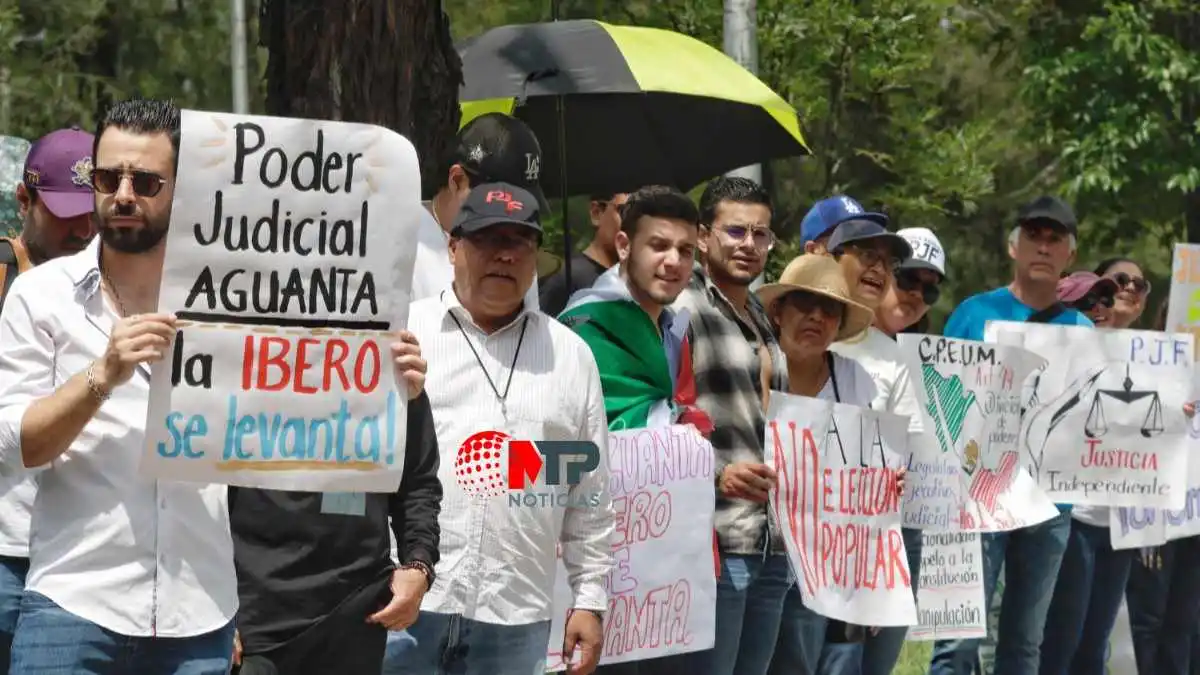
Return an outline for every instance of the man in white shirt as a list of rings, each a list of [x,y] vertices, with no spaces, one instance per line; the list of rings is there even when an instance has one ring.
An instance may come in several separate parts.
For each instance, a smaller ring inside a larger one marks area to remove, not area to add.
[[[38,140],[25,157],[21,178],[14,191],[22,226],[20,236],[0,239],[0,310],[4,303],[4,296],[19,274],[51,259],[77,252],[86,246],[94,234],[91,216],[94,201],[91,186],[93,135],[75,128],[54,131]],[[11,642],[15,630],[29,566],[29,538],[30,516],[35,490],[34,480],[17,466],[0,466],[0,674],[8,674]]]
[[[588,674],[595,669],[602,645],[602,616],[608,605],[604,580],[612,567],[613,510],[608,490],[607,425],[598,369],[589,347],[567,327],[522,302],[532,278],[541,231],[536,197],[508,183],[476,186],[458,215],[449,245],[455,280],[437,295],[413,304],[408,322],[430,364],[426,382],[443,459],[439,473],[444,487],[439,565],[406,649],[389,660],[387,672],[422,675],[450,672],[468,675],[528,675],[545,671],[558,546],[573,599],[565,627],[564,655],[577,661],[567,672]],[[524,489],[509,489],[522,463],[507,441],[543,441],[574,442],[591,448],[586,464],[568,461],[563,471],[555,454],[535,459],[537,480],[517,481]]]
[[[44,264],[17,278],[0,322],[0,443],[8,462],[39,469],[31,530],[29,575],[12,648],[11,673],[189,673],[217,675],[228,671],[238,602],[223,486],[157,482],[138,476],[149,390],[149,363],[161,359],[174,335],[174,318],[155,313],[163,252],[175,183],[180,111],[169,102],[134,100],[114,104],[98,127],[93,176],[99,236],[81,253]]]

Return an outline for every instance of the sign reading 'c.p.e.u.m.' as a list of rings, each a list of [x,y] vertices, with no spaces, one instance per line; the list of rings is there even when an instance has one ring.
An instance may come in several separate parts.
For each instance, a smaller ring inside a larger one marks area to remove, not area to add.
[[[168,357],[154,367],[142,470],[153,477],[276,489],[392,491],[398,486],[403,465],[407,408],[390,364],[391,336],[405,325],[415,250],[412,245],[420,211],[419,174],[414,148],[400,135],[372,125],[183,111],[179,162],[159,305],[160,311],[176,315],[179,327]]]

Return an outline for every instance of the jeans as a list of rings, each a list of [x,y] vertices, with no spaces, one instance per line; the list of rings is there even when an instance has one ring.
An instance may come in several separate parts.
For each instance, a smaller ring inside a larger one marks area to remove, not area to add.
[[[516,626],[488,624],[453,615],[421,611],[417,620],[406,632],[389,635],[383,675],[533,675],[545,672],[550,628],[550,621]]]
[[[721,553],[721,572],[716,589],[715,644],[713,649],[683,655],[689,662],[691,675],[766,675],[774,652],[783,617],[785,599],[790,587],[795,586],[787,554],[733,554]]]
[[[882,627],[875,636],[868,631],[864,642],[848,643],[825,642],[821,650],[817,671],[821,675],[891,675],[898,660],[909,629],[905,626]],[[912,589],[915,597],[919,587],[920,565],[923,541],[921,531],[913,528],[903,528],[902,532],[910,574]]]
[[[1039,675],[1102,675],[1106,670],[1107,647],[1124,592],[1135,550],[1112,550],[1109,527],[1099,527],[1072,520],[1070,535],[1059,572],[1047,618],[1041,650]]]
[[[234,632],[233,621],[211,633],[185,638],[130,637],[115,633],[68,612],[40,594],[28,590],[24,595],[12,649],[11,673],[18,675],[57,673],[76,675],[124,675],[128,673],[144,673],[158,675],[226,675],[230,670]]]
[[[1188,675],[1192,647],[1200,614],[1200,536],[1171,541],[1156,549],[1157,556],[1161,556],[1161,564],[1146,565],[1139,555],[1131,567],[1126,595],[1135,654],[1139,672],[1157,675]]]
[[[1001,566],[1005,571],[1005,588],[1001,605],[993,675],[1030,675],[1038,672],[1039,654],[1049,607],[1071,527],[1069,513],[1062,513],[1044,523],[1008,532],[981,534],[983,555],[985,604],[989,610]],[[969,639],[935,641],[928,675],[970,675],[977,666],[979,639]]]
[[[0,556],[0,675],[7,675],[9,670],[11,647],[20,611],[21,601],[24,591],[25,581],[29,566],[29,558]]]

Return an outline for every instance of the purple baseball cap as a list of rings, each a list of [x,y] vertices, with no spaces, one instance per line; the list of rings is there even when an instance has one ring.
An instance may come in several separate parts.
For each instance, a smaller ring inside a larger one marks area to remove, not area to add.
[[[34,142],[27,156],[24,167],[23,180],[26,186],[34,188],[52,214],[63,219],[73,218],[92,212],[94,208],[92,181],[94,135],[75,127],[53,131]]]

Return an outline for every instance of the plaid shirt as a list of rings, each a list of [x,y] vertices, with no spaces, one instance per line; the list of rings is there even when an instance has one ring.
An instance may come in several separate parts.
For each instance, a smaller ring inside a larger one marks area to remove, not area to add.
[[[764,438],[766,419],[762,404],[758,335],[763,336],[772,359],[771,389],[787,392],[786,363],[764,309],[756,296],[751,293],[747,306],[754,328],[741,318],[724,295],[697,266],[688,287],[676,301],[675,308],[686,308],[691,312],[690,337],[697,395],[696,406],[710,416],[715,428],[710,437],[715,453],[715,469],[719,471],[733,462],[764,462]],[[770,527],[771,549],[779,554],[785,551],[775,523],[768,523],[767,505],[740,499],[728,499],[717,495],[715,525],[721,550],[733,554],[755,554],[763,552],[765,535]]]

